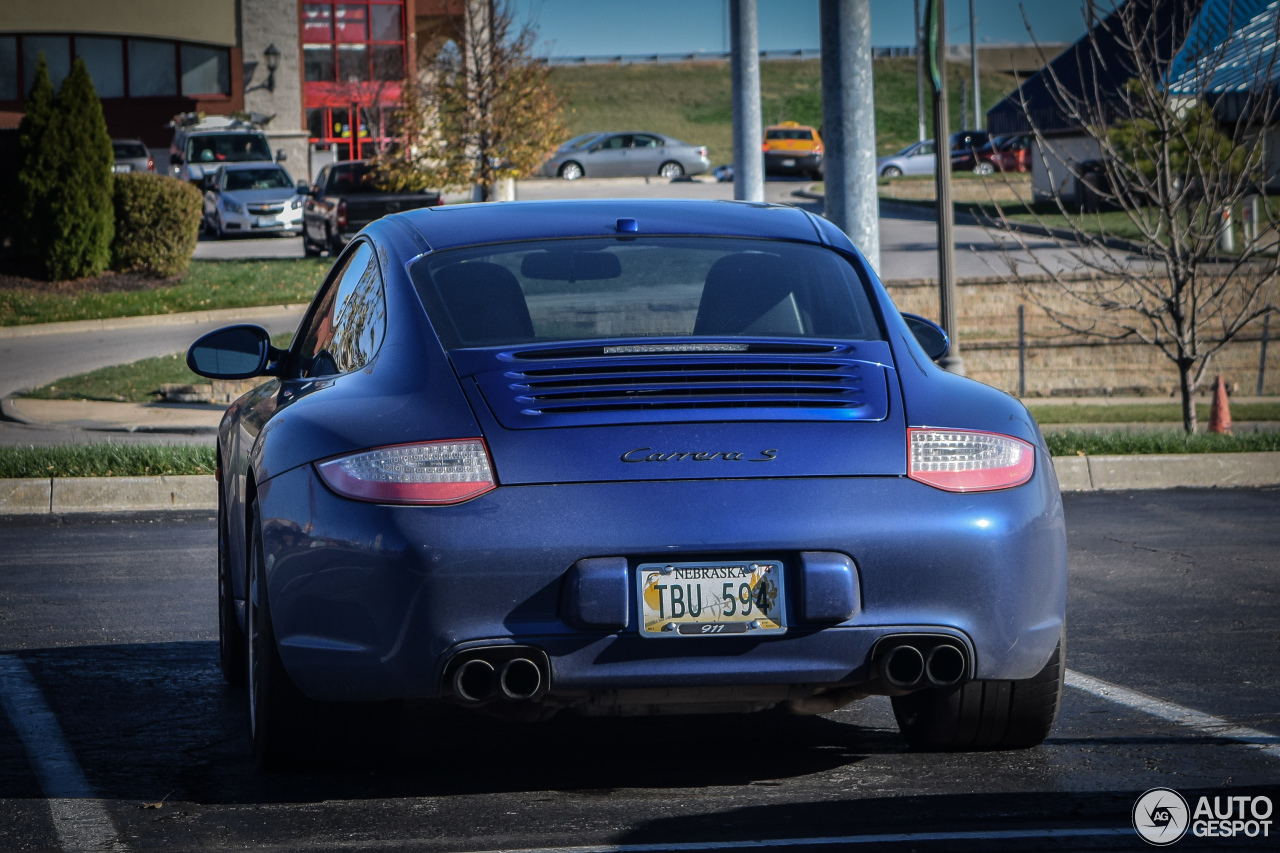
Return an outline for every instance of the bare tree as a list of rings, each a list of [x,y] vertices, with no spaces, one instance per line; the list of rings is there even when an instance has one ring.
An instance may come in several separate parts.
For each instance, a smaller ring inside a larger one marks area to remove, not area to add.
[[[530,25],[516,27],[510,7],[501,0],[467,0],[458,30],[416,81],[405,84],[398,119],[403,144],[377,159],[386,184],[400,189],[481,187],[482,200],[487,200],[499,179],[526,176],[536,170],[565,135],[561,114],[563,105],[549,84],[550,66],[531,55],[537,33]]]
[[[1192,23],[1201,4],[1195,0],[1129,0],[1117,8],[1101,0],[1084,0],[1090,34],[1077,46],[1077,64],[1046,65],[1043,78],[1056,117],[1031,105],[1020,88],[1022,112],[1035,137],[1041,165],[1056,183],[1051,207],[1068,225],[1058,242],[1076,264],[1074,275],[1030,250],[1025,238],[1013,231],[1014,241],[1044,274],[1022,279],[1024,295],[1069,334],[1115,341],[1136,339],[1157,348],[1177,366],[1185,431],[1196,431],[1194,395],[1214,356],[1252,322],[1276,308],[1271,294],[1277,279],[1274,208],[1265,203],[1255,205],[1263,220],[1237,244],[1226,238],[1245,201],[1265,193],[1266,133],[1277,133],[1276,43],[1280,38],[1280,17],[1274,5],[1251,20],[1230,19],[1226,39]],[[1075,127],[1073,145],[1051,131],[1054,124]],[[1073,179],[1080,190],[1072,200],[1060,190]],[[1005,260],[1016,277],[1020,267],[1009,253]],[[1005,221],[1005,210],[996,205],[996,217]]]

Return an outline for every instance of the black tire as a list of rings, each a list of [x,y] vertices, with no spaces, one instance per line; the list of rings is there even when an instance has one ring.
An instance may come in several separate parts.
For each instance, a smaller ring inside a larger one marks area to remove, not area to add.
[[[253,756],[260,770],[364,766],[376,760],[398,736],[401,705],[397,701],[357,703],[319,702],[306,697],[288,675],[278,652],[263,569],[265,562],[260,533],[260,512],[256,501],[252,504],[247,532],[249,565],[245,616],[250,627],[248,639],[249,725]]]
[[[339,237],[329,231],[326,226],[326,241],[328,245],[328,250],[331,258],[337,258],[344,248]]]
[[[1023,749],[1040,745],[1052,729],[1060,707],[1065,671],[1065,632],[1045,667],[1031,679],[1011,681],[973,681],[953,689],[927,689],[891,699],[901,733],[912,748],[927,751],[969,751]]]
[[[903,173],[901,169],[895,166],[887,166],[881,173],[881,177],[888,178],[896,178],[902,176]]]
[[[575,161],[568,161],[560,167],[558,174],[560,178],[571,181],[579,179],[585,176],[585,171],[581,165]]]
[[[226,507],[222,484],[218,484],[217,547],[219,650],[220,666],[225,682],[238,686],[245,682],[247,667],[247,647],[245,634],[237,619],[232,579]]]
[[[660,167],[658,173],[660,177],[672,179],[684,176],[685,171],[682,165],[675,161],[666,161]]]

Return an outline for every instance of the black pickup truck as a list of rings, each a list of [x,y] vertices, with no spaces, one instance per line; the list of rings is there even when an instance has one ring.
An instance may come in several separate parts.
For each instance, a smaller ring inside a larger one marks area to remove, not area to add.
[[[322,169],[304,204],[302,239],[306,256],[317,256],[326,249],[335,257],[352,237],[369,223],[391,213],[443,204],[442,195],[436,192],[391,193],[381,190],[376,184],[372,168],[366,160],[336,162]]]

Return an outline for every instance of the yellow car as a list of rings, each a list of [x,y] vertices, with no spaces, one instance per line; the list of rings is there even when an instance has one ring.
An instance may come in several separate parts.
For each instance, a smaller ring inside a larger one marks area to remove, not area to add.
[[[763,146],[765,174],[806,174],[820,180],[823,176],[823,144],[816,128],[801,125],[793,120],[766,128]]]

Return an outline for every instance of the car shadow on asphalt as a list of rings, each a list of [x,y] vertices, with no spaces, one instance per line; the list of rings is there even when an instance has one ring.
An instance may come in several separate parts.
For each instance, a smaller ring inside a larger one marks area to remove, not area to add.
[[[21,653],[97,794],[106,799],[149,801],[163,797],[195,803],[288,802],[557,790],[598,793],[627,788],[678,788],[767,784],[855,764],[868,756],[907,750],[896,731],[845,723],[825,717],[799,717],[781,713],[633,718],[587,718],[565,713],[541,724],[505,721],[437,703],[408,702],[401,709],[397,736],[375,753],[329,765],[327,755],[344,753],[341,743],[322,743],[310,768],[287,773],[258,773],[249,754],[246,689],[227,686],[218,668],[216,641],[51,648]],[[0,797],[36,797],[13,729],[0,726]]]

